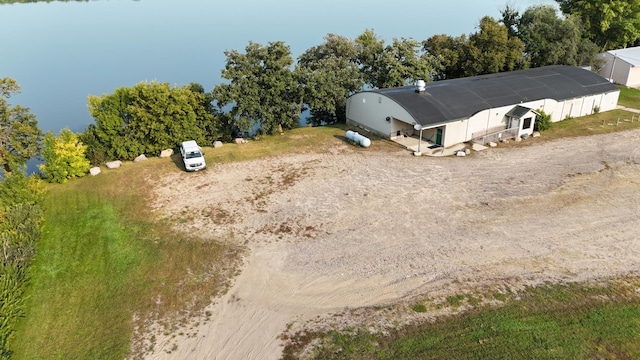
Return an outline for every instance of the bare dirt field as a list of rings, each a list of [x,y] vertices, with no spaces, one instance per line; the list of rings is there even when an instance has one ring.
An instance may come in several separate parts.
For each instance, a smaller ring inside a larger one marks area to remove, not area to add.
[[[249,250],[241,272],[228,292],[209,307],[210,320],[179,336],[158,337],[151,359],[278,359],[282,353],[281,333],[323,322],[346,309],[392,304],[419,297],[436,299],[486,285],[516,288],[540,283],[590,280],[640,273],[640,130],[547,142],[528,138],[529,146],[493,148],[462,158],[413,157],[406,151],[378,152],[375,145],[364,151],[336,140],[335,146],[322,153],[299,154],[231,164],[210,164],[209,171],[193,174],[176,173],[155,182],[155,210],[159,217],[185,216],[190,220],[180,226],[183,231],[197,231],[205,238],[217,238],[246,244]],[[184,180],[188,175],[191,188],[199,189],[197,196],[185,196]]]

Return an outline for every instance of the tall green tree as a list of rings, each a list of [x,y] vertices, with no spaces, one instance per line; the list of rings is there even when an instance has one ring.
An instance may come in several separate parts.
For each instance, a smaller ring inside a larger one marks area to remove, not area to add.
[[[402,38],[398,39],[393,39],[392,43],[384,48],[383,55],[378,63],[378,69],[375,80],[375,85],[380,88],[395,87],[409,85],[413,83],[417,80],[431,81],[436,73],[441,67],[438,57],[434,56],[430,54],[421,52],[422,48],[421,43],[411,38]]]
[[[97,96],[89,95],[88,100],[89,110],[96,123],[89,126],[81,138],[88,147],[88,156],[93,164],[96,156],[102,156],[107,160],[119,159],[130,160],[141,154],[156,155],[164,149],[177,147],[184,140],[195,140],[202,144],[206,144],[204,130],[201,126],[212,119],[205,107],[204,94],[192,91],[192,86],[172,87],[167,83],[143,82],[131,88],[119,88],[112,94]]]
[[[501,10],[500,8],[500,13],[502,17],[500,21],[507,29],[508,35],[509,38],[516,37],[518,30],[518,23],[520,18],[519,11],[515,8],[513,4],[507,3]]]
[[[357,52],[355,44],[345,37],[328,33],[323,44],[311,48],[304,52],[298,59],[298,63],[294,72],[297,76],[304,89],[304,102],[310,111],[311,115],[307,122],[314,124],[345,122],[346,98],[362,88],[364,84],[363,77],[356,60]]]
[[[43,177],[50,182],[64,183],[70,178],[86,176],[91,164],[85,155],[86,146],[79,140],[79,136],[67,128],[61,130],[58,136],[50,132],[45,133],[41,155],[44,163],[38,165]]]
[[[42,132],[39,128],[35,115],[31,113],[29,109],[19,105],[11,106],[7,100],[12,94],[16,94],[20,92],[20,88],[17,82],[11,78],[0,78],[0,164],[5,175],[9,174],[26,166],[27,161],[37,155],[40,148],[40,141],[42,136]]]
[[[359,50],[358,60],[367,85],[373,88],[384,88],[408,85],[418,80],[431,81],[441,69],[442,65],[439,57],[429,53],[423,52],[421,43],[411,38],[394,38],[391,44],[385,46],[384,41],[378,38],[372,30],[367,30],[355,40]]]
[[[216,141],[231,141],[231,123],[226,115],[214,106],[215,99],[212,92],[206,92],[201,84],[197,83],[192,83],[187,86],[195,96],[199,106],[193,107],[196,114],[196,121],[197,127],[203,131],[204,139],[204,144],[212,144]]]
[[[512,9],[508,9],[509,14],[503,15],[507,18],[503,24],[488,16],[482,18],[479,23],[479,31],[466,36],[453,37],[445,34],[435,35],[422,42],[423,49],[433,56],[438,56],[442,64],[437,79],[466,77],[520,69],[528,67],[528,62],[523,53],[525,44],[515,35],[515,23],[517,19],[517,12]]]
[[[526,62],[523,56],[524,46],[521,40],[516,37],[509,38],[507,26],[488,16],[485,16],[480,20],[478,32],[471,34],[464,52],[464,58],[462,62],[465,76],[471,76],[494,73],[505,71],[509,71],[523,68],[527,66]]]
[[[234,124],[240,131],[248,133],[258,129],[268,134],[275,133],[279,128],[288,129],[297,126],[303,106],[303,90],[293,72],[292,67],[294,60],[291,55],[289,47],[282,42],[272,42],[265,46],[251,42],[245,47],[245,53],[241,53],[235,50],[225,51],[226,59],[225,68],[222,72],[222,77],[230,83],[217,85],[213,88],[213,93],[218,105],[221,109],[227,106],[231,106],[230,114]]]
[[[464,59],[468,40],[465,34],[458,37],[454,37],[446,34],[438,34],[432,36],[422,42],[423,48],[426,53],[439,58],[441,65],[440,69],[434,77],[439,80],[446,79],[458,78],[464,76],[464,70],[462,64],[462,59]]]
[[[596,44],[603,50],[607,50],[626,47],[633,44],[640,39],[640,0],[556,0],[563,13],[567,15],[572,14],[578,16],[584,24],[586,37]]]
[[[367,87],[371,88],[380,87],[376,80],[379,76],[379,64],[383,55],[384,47],[384,40],[380,39],[373,29],[366,29],[363,33],[356,38],[355,41],[357,48],[357,61],[361,71],[364,76],[364,81]]]
[[[517,35],[525,45],[525,53],[529,60],[532,67],[538,67],[557,64],[577,66],[586,65],[593,65],[596,61],[598,46],[589,40],[582,37],[583,31],[581,20],[574,15],[568,15],[564,18],[559,17],[555,7],[547,5],[530,6],[517,21]]]

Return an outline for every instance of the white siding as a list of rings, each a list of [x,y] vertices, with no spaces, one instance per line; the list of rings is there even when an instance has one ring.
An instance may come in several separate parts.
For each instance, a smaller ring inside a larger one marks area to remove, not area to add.
[[[619,91],[609,93],[593,95],[582,98],[571,99],[561,102],[549,99],[545,100],[543,106],[533,106],[523,105],[535,109],[542,109],[546,114],[550,114],[552,122],[562,121],[570,117],[579,117],[593,114],[595,107],[599,107],[599,111],[609,111],[615,109],[616,107],[619,95]]]
[[[412,130],[413,118],[408,112],[394,101],[383,95],[373,92],[363,92],[352,95],[347,101],[346,113],[347,123],[355,123],[363,127],[378,133],[383,136],[388,138],[396,134],[397,131]],[[388,122],[387,117],[390,119]]]
[[[607,94],[602,94],[600,100],[600,111],[608,111],[616,109],[620,93],[619,91],[614,91],[616,92],[605,93]]]
[[[466,130],[470,120],[466,119],[447,123],[443,133],[443,146],[447,147],[467,141],[466,136]]]
[[[561,121],[569,117],[578,117],[593,114],[595,107],[599,107],[600,111],[608,111],[616,108],[619,95],[619,90],[609,93],[577,98],[559,102],[552,99],[539,100],[480,111],[468,119],[460,119],[445,123],[431,125],[423,130],[423,138],[430,141],[435,142],[436,128],[443,128],[443,145],[446,147],[471,140],[474,133],[501,126],[508,127],[506,113],[512,110],[514,106],[519,105],[536,110],[541,110],[550,115],[553,122]],[[414,119],[404,108],[389,98],[376,92],[363,92],[352,95],[347,101],[347,124],[355,124],[388,138],[394,138],[398,132],[417,135],[419,133],[413,130]],[[532,129],[520,132],[532,133]],[[520,121],[521,131],[524,122]],[[528,113],[523,118],[529,117]]]
[[[629,74],[626,86],[633,87],[639,87],[640,85],[640,67],[636,66],[637,67],[631,67],[629,70]]]

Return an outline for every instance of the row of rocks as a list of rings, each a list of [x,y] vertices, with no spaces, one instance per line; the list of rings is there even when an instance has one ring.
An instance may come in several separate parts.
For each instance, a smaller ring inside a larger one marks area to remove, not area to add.
[[[119,160],[114,161],[110,161],[105,164],[108,169],[114,169],[119,168],[123,163]],[[173,149],[167,149],[160,152],[160,158],[164,158],[171,157],[174,153]],[[98,175],[101,172],[100,167],[92,167],[89,171],[92,176]],[[133,162],[140,162],[148,160],[145,154],[141,154],[134,159]],[[239,138],[235,139],[236,144],[247,143],[246,139]],[[223,143],[220,141],[216,141],[213,145],[214,148],[219,148],[223,146]]]
[[[106,162],[105,166],[109,169],[116,169],[122,166],[122,161],[118,160]],[[160,152],[160,157],[163,158],[169,157],[173,155],[173,149],[167,149]],[[99,175],[101,171],[100,167],[92,167],[89,171],[90,175],[94,176]],[[133,162],[140,162],[148,160],[145,154],[142,154],[134,158]]]

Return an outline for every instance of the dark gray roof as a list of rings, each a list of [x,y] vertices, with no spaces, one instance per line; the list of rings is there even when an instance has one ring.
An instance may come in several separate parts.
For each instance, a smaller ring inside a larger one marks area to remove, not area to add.
[[[518,104],[525,102],[546,99],[564,100],[603,93],[618,91],[617,87],[596,73],[578,67],[556,65],[545,67],[514,71],[427,83],[425,91],[417,93],[414,86],[373,90],[392,99],[407,110],[421,126],[468,118],[480,111],[492,108]]]
[[[508,112],[505,115],[509,117],[516,118],[520,118],[533,109],[519,105],[517,105]]]

